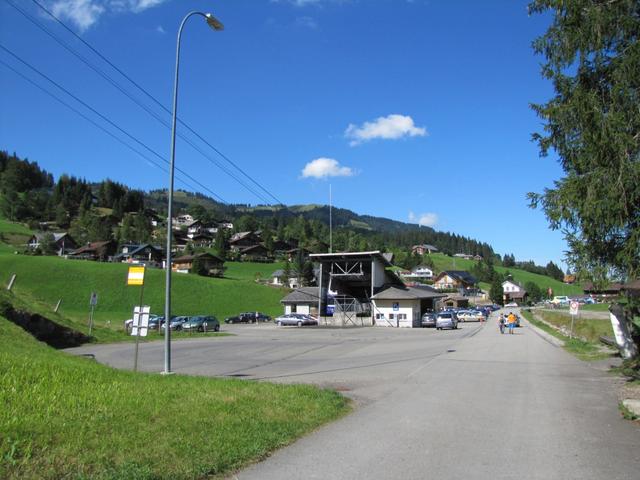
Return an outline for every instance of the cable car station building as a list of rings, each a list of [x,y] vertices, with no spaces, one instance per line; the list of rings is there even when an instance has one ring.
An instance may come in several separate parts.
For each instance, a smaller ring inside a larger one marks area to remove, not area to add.
[[[388,267],[392,267],[390,254],[384,254],[378,251],[352,252],[310,254],[310,260],[318,264],[317,283],[317,308],[319,325],[348,326],[419,327],[422,313],[435,309],[435,302],[444,295],[428,287],[407,287]]]

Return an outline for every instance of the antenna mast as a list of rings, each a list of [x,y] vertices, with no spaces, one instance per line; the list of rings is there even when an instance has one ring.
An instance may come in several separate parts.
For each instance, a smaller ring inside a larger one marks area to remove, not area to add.
[[[330,230],[329,241],[330,239],[329,248],[329,253],[332,253],[332,187],[330,183],[329,188],[329,224]]]

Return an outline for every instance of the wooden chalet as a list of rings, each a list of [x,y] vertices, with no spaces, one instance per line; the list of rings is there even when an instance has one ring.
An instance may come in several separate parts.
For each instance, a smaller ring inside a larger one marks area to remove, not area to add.
[[[117,246],[116,242],[112,240],[106,241],[92,242],[75,250],[68,254],[67,257],[73,259],[80,259],[98,261],[107,261],[117,253]]]
[[[30,250],[42,249],[44,240],[46,240],[47,235],[52,235],[57,255],[62,256],[77,249],[78,246],[74,239],[66,232],[58,233],[39,232],[33,235],[28,241],[27,246]]]
[[[249,247],[251,247],[259,245],[261,241],[261,236],[256,232],[249,231],[245,232],[240,232],[235,234],[230,237],[229,242],[229,246],[231,251],[238,252]]]
[[[198,258],[203,264],[208,276],[222,277],[225,269],[223,260],[213,254],[207,253],[200,253],[198,254],[181,256],[172,260],[172,271],[179,273],[191,273],[194,261]]]
[[[269,262],[273,260],[269,257],[269,253],[265,246],[261,244],[253,245],[254,246],[247,247],[239,251],[240,256],[241,260],[245,261],[262,262]]]

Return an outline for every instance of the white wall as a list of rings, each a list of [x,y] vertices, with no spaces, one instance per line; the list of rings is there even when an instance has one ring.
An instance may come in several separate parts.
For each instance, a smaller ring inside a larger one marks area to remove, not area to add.
[[[308,305],[296,305],[296,307],[295,312],[294,312],[292,304],[286,304],[285,307],[285,314],[294,313],[310,314],[310,308],[312,308]]]
[[[509,293],[520,292],[521,290],[522,289],[518,285],[514,283],[509,281],[505,281],[504,283],[503,281],[503,289],[505,293]]]
[[[398,326],[407,328],[420,327],[420,304],[419,300],[374,300],[374,315],[376,326],[385,327],[394,327]],[[398,310],[393,309],[393,303],[398,303]],[[377,318],[378,315],[384,315],[384,318]],[[398,319],[397,315],[401,315],[403,318]]]

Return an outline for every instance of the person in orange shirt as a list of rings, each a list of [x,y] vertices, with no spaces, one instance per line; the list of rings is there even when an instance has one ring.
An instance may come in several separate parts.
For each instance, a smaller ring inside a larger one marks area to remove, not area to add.
[[[513,331],[516,325],[516,317],[514,313],[512,311],[508,316],[508,322],[509,334],[513,334]]]

